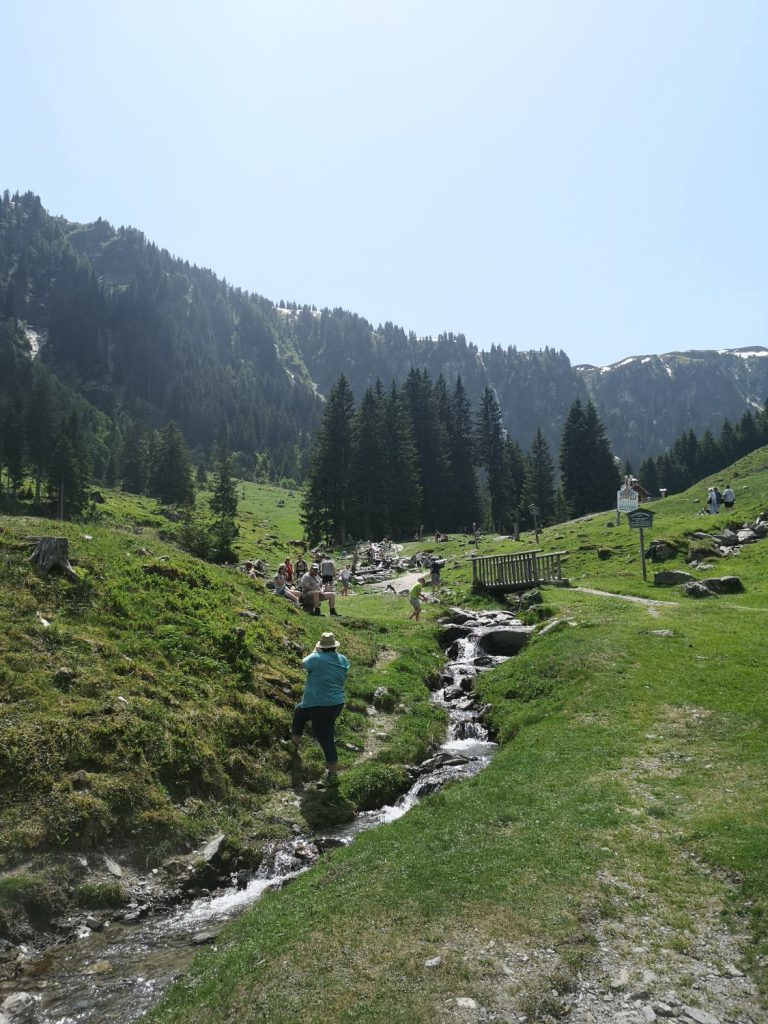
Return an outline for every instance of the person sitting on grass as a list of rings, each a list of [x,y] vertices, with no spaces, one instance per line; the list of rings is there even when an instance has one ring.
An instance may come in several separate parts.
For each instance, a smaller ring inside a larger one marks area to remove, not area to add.
[[[281,564],[277,570],[274,579],[274,591],[276,596],[283,597],[291,601],[295,607],[295,610],[299,611],[301,597],[300,593],[289,586],[286,577],[284,568]]]
[[[291,727],[291,743],[298,749],[306,722],[311,722],[315,738],[322,749],[326,760],[327,781],[332,784],[338,781],[338,755],[335,743],[335,722],[343,709],[345,697],[344,688],[350,665],[348,659],[337,651],[340,645],[332,632],[323,632],[313,652],[304,659],[302,664],[307,674],[301,702],[295,707]]]
[[[317,616],[321,616],[321,602],[327,600],[329,604],[330,614],[334,616],[338,615],[335,606],[335,593],[323,591],[323,585],[319,573],[319,567],[318,563],[312,563],[308,572],[303,575],[300,582],[302,597],[302,603],[306,611]]]
[[[422,587],[426,581],[424,577],[420,577],[410,590],[409,595],[409,601],[413,609],[408,618],[409,620],[414,619],[418,621],[419,619],[422,601],[421,596]]]

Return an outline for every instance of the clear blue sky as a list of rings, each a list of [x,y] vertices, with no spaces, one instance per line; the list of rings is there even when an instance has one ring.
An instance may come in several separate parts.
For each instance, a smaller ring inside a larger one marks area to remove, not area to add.
[[[2,16],[0,188],[38,192],[49,211],[80,222],[103,218],[141,228],[153,242],[268,298],[346,307],[377,323],[388,319],[420,334],[460,331],[479,346],[562,347],[574,361],[604,364],[635,354],[768,343],[768,3],[697,0],[269,0],[130,0],[4,0]]]

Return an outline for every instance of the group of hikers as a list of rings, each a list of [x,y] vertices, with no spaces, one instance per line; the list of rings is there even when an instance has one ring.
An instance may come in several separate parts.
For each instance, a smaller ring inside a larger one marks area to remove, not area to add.
[[[731,511],[735,503],[735,494],[729,483],[722,493],[717,485],[709,487],[706,502],[706,507],[705,514],[719,514],[721,505],[724,505],[726,511]]]
[[[330,615],[338,615],[335,605],[335,583],[337,572],[334,560],[328,556],[322,555],[317,562],[307,563],[303,557],[298,558],[294,566],[288,556],[278,568],[273,579],[275,595],[290,600],[297,611],[303,607],[306,612],[318,616],[322,615],[321,606],[323,601],[328,601]],[[346,564],[339,574],[343,596],[347,596],[352,573]]]

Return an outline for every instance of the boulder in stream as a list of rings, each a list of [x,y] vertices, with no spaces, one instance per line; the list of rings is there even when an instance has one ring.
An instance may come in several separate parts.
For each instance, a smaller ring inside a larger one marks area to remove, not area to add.
[[[520,625],[515,627],[507,626],[496,628],[490,628],[483,633],[478,642],[478,648],[485,653],[497,656],[512,656],[518,653],[528,642],[533,632],[533,627]]]

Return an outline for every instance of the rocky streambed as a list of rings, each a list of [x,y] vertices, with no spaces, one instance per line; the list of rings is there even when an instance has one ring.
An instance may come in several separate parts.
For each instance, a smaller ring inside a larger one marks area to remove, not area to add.
[[[152,879],[145,880],[133,890],[138,899],[118,917],[98,913],[61,924],[67,930],[65,940],[39,955],[23,946],[12,950],[13,977],[0,983],[0,1024],[128,1024],[139,1019],[186,970],[199,946],[216,943],[216,936],[228,921],[254,903],[265,891],[282,886],[313,865],[326,850],[352,842],[359,833],[403,816],[422,797],[452,782],[474,775],[488,764],[496,748],[488,732],[489,706],[481,703],[475,691],[475,678],[518,652],[527,643],[533,630],[505,611],[478,613],[454,609],[442,623],[441,640],[449,661],[427,682],[435,702],[446,710],[449,722],[445,742],[424,763],[409,768],[410,787],[394,804],[358,814],[351,823],[316,834],[298,834],[267,847],[257,869],[227,873],[225,837],[219,835],[194,857],[178,859],[178,871],[183,883],[174,890],[195,898],[169,909],[153,889]],[[222,874],[229,883],[225,888],[206,889],[222,882]]]

